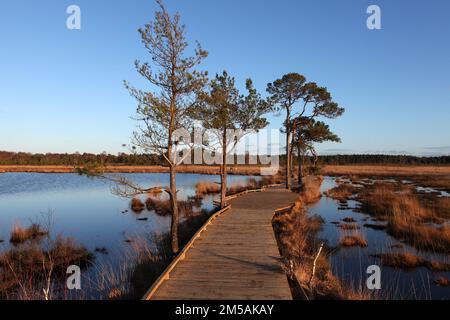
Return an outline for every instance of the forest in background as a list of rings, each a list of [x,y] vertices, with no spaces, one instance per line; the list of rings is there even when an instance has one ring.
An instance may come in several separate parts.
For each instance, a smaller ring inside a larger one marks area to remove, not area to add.
[[[116,155],[104,153],[100,154],[83,153],[63,154],[54,153],[38,154],[19,152],[14,152],[0,151],[0,165],[60,165],[77,166],[91,164],[120,165],[134,165],[138,166],[149,165],[164,165],[165,163],[160,155],[154,155],[132,154],[120,153]],[[405,155],[359,154],[354,155],[332,155],[320,156],[319,163],[325,165],[375,164],[414,165],[450,165],[450,156],[421,157]],[[284,163],[285,155],[280,156],[280,163]],[[249,157],[246,157],[248,163]]]

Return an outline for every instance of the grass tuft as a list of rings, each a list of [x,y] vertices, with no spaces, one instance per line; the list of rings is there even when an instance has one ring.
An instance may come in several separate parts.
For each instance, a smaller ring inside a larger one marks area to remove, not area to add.
[[[362,236],[356,235],[350,235],[348,236],[344,236],[340,241],[340,245],[344,247],[367,247],[367,242]]]
[[[33,223],[29,228],[24,228],[20,226],[19,222],[15,223],[11,232],[10,241],[12,244],[17,245],[22,244],[29,240],[35,240],[37,241],[48,235],[48,230],[44,230],[39,224]]]
[[[144,203],[138,198],[136,197],[131,200],[131,208],[133,212],[138,213],[142,213],[140,212],[144,211],[145,207]]]

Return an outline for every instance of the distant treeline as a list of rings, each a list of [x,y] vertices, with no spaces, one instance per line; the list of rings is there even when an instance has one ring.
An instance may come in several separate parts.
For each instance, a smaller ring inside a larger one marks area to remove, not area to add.
[[[450,156],[425,157],[421,157],[404,155],[383,155],[361,154],[357,154],[355,155],[333,155],[321,156],[319,160],[321,164],[328,165],[339,165],[362,164],[386,164],[409,165],[450,165]]]
[[[76,166],[90,164],[128,165],[159,165],[163,163],[163,159],[156,155],[147,155],[129,154],[121,153],[117,155],[107,154],[106,153],[100,154],[83,153],[65,154],[48,153],[44,154],[37,154],[18,152],[19,153],[0,151],[0,165],[65,165]]]
[[[121,165],[164,165],[165,161],[160,156],[154,155],[149,155],[129,154],[121,153],[117,155],[107,154],[76,153],[72,154],[58,154],[54,153],[40,154],[36,154],[20,152],[12,152],[0,151],[0,165],[63,165],[76,166],[90,164]],[[410,165],[450,165],[450,156],[426,157],[421,157],[402,155],[380,155],[362,154],[360,155],[334,155],[320,156],[319,162],[324,165],[339,165],[362,164],[387,164]],[[283,154],[279,162],[283,163],[285,157]],[[246,164],[250,160],[247,155]]]

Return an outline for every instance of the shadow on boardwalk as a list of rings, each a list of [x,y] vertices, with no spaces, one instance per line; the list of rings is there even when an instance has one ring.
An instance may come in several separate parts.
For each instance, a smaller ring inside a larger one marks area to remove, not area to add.
[[[294,202],[297,194],[281,189],[268,189],[261,193],[251,193],[231,201],[232,208],[213,222],[201,235],[187,253],[184,260],[179,262],[170,274],[170,278],[162,284],[151,298],[157,300],[169,300],[210,299],[214,300],[229,299],[262,300],[291,300],[292,296],[286,276],[282,269],[281,258],[272,226],[273,212],[278,208],[286,206]]]

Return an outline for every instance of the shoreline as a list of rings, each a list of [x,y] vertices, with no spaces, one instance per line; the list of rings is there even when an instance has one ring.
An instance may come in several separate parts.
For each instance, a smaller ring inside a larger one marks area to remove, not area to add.
[[[396,177],[409,176],[431,176],[450,175],[450,166],[428,165],[368,165],[370,164],[364,165],[325,165],[322,169],[322,175],[330,176],[351,175],[376,176]]]
[[[325,165],[322,169],[322,174],[328,176],[350,175],[379,176],[413,176],[436,175],[450,175],[450,166],[428,165],[368,165]],[[58,165],[0,165],[0,173],[77,173],[76,166]],[[139,166],[117,165],[106,166],[105,173],[169,173],[169,168],[161,166]],[[185,173],[215,175],[220,174],[220,166],[194,165],[183,165],[178,167],[178,173]],[[228,170],[228,174],[233,175],[260,175],[263,166],[255,165],[239,165],[235,166],[229,166]],[[284,170],[281,166],[279,170]]]
[[[0,165],[0,174],[3,173],[77,173],[77,167],[64,165]],[[161,166],[106,166],[105,173],[169,173],[169,168]],[[207,175],[216,175],[220,174],[220,166],[183,165],[178,167],[178,173],[206,174]],[[261,173],[262,166],[252,165],[241,165],[239,166],[230,166],[228,169],[228,174],[233,175],[260,175]]]

